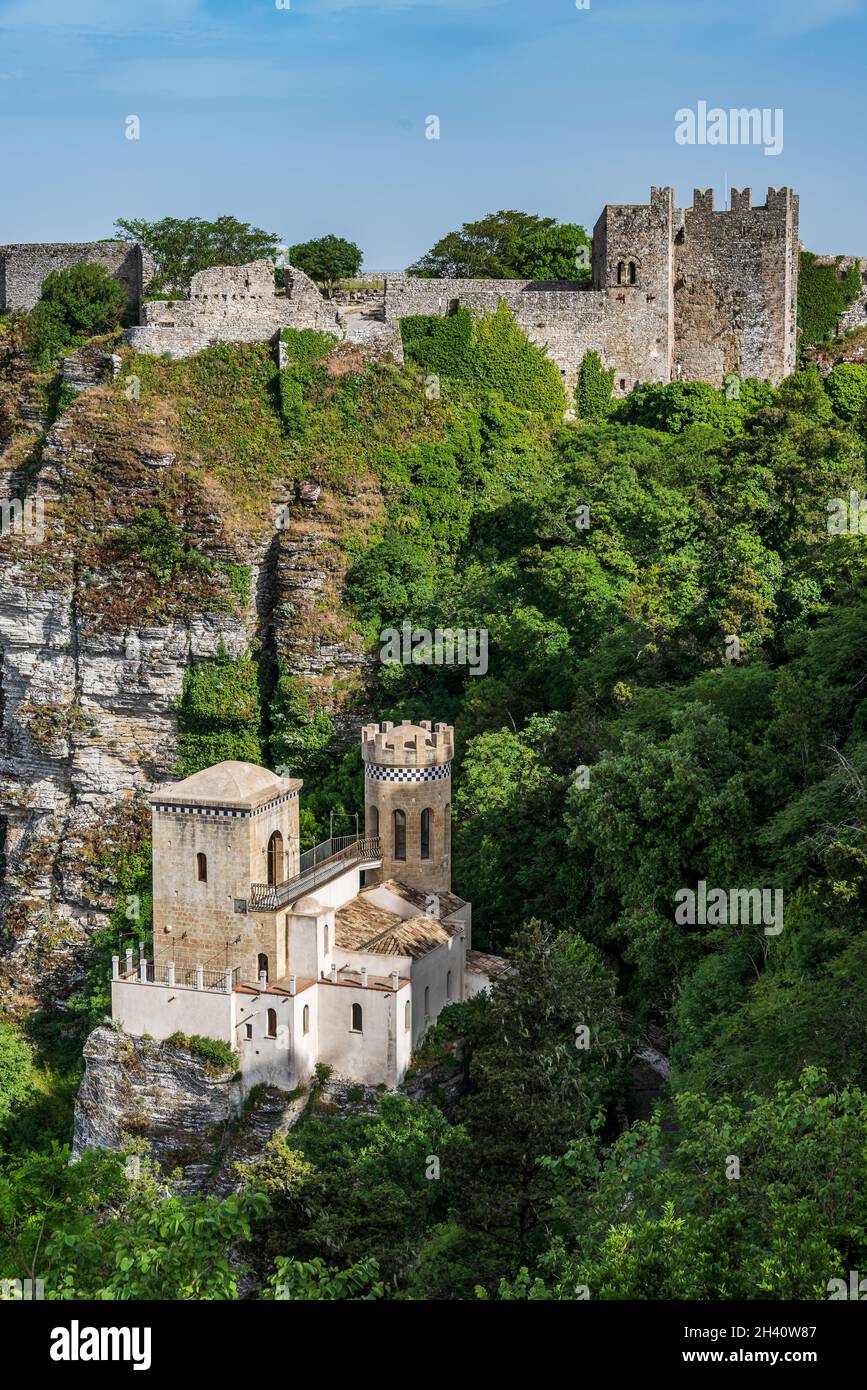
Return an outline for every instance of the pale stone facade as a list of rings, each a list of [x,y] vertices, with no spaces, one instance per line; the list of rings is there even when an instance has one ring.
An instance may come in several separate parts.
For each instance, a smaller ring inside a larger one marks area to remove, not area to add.
[[[152,956],[114,958],[112,1017],[129,1034],[164,1039],[178,1032],[220,1039],[238,1050],[245,1090],[262,1081],[289,1091],[309,1079],[318,1061],[355,1082],[395,1087],[405,1075],[413,1049],[447,1003],[461,1001],[487,985],[492,959],[471,951],[471,907],[451,892],[450,835],[452,728],[404,723],[365,726],[361,740],[365,767],[366,835],[331,840],[302,855],[299,837],[299,782],[247,763],[227,762],[158,788],[152,795],[153,829],[154,940]],[[395,842],[395,817],[406,817]]]

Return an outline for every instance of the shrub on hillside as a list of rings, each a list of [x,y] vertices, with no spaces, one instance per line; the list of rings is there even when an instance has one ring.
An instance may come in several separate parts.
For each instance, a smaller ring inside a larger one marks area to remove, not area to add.
[[[111,331],[119,326],[128,307],[128,301],[122,288],[102,265],[82,263],[63,270],[51,272],[43,282],[40,299],[31,313],[28,328],[28,351],[34,359],[46,365],[60,355],[69,347],[89,337]]]
[[[834,367],[829,374],[825,384],[827,392],[836,415],[845,420],[853,420],[859,416],[867,403],[867,366],[853,363],[841,363]]]

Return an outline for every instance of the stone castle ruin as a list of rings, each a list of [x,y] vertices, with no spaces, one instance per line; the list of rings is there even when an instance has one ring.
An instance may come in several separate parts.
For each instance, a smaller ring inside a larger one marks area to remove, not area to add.
[[[66,269],[81,263],[93,263],[103,265],[125,290],[133,308],[137,311],[142,301],[145,287],[154,272],[150,255],[141,245],[123,241],[101,241],[92,243],[45,244],[19,244],[0,246],[0,310],[31,310],[38,301],[44,281],[51,272]]]
[[[402,358],[400,320],[411,315],[447,315],[464,306],[476,315],[505,301],[530,339],[546,349],[571,391],[584,355],[593,349],[614,373],[614,395],[624,396],[640,384],[698,380],[720,387],[731,372],[777,383],[796,368],[799,243],[799,197],[791,190],[769,188],[765,203],[753,207],[751,189],[732,190],[730,209],[715,210],[713,191],[694,190],[692,207],[676,209],[672,187],[652,188],[648,204],[606,205],[594,227],[591,279],[550,282],[482,279],[426,279],[384,271],[381,300],[361,312],[325,300],[305,273],[286,265],[284,293],[277,293],[271,261],[206,269],[192,277],[189,299],[143,301],[147,260],[142,248],[113,242],[81,247],[10,247],[0,251],[0,304],[33,304],[46,266],[74,263],[76,259],[107,258],[141,301],[140,323],[124,335],[135,350],[184,358],[219,342],[270,341],[285,327],[312,328]],[[846,328],[867,318],[867,301],[859,301],[850,312]]]
[[[287,265],[285,269],[285,293],[276,295],[273,265],[270,261],[262,260],[239,266],[222,266],[205,269],[192,277],[189,298],[169,301],[149,301],[142,304],[141,325],[127,331],[125,338],[138,352],[170,353],[175,357],[186,357],[214,343],[266,341],[276,336],[284,327],[312,328],[339,332],[337,311],[322,296],[312,281],[303,272]]]
[[[765,205],[752,207],[751,190],[732,190],[730,211],[716,211],[713,191],[695,191],[691,209],[675,209],[673,188],[653,188],[648,205],[607,205],[593,231],[592,280],[580,282],[543,282],[387,277],[384,317],[390,322],[412,314],[448,314],[462,305],[472,310],[493,309],[504,299],[531,340],[545,346],[571,389],[583,356],[589,349],[598,352],[604,364],[615,369],[614,394],[625,395],[641,383],[699,379],[720,387],[729,372],[776,382],[795,369],[798,260],[798,197],[788,189],[769,189]]]

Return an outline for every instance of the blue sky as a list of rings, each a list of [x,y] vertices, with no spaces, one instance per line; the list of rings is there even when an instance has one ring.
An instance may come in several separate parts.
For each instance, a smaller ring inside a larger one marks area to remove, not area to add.
[[[789,184],[800,193],[802,238],[809,249],[867,255],[867,104],[864,100],[867,0],[590,0],[590,10],[578,10],[572,0],[298,0],[281,10],[273,0],[0,0],[0,242],[82,240],[110,235],[115,218],[234,214],[292,241],[333,231],[359,242],[369,268],[399,268],[428,248],[441,234],[491,209],[513,207],[592,225],[604,202],[645,202],[651,183],[674,185],[678,203],[690,202],[693,186],[715,187],[720,207],[726,186],[752,186],[758,202],[769,185]],[[775,158],[752,146],[684,146],[674,142],[675,111],[703,100],[710,106],[784,109],[784,148]],[[140,117],[141,139],[124,138],[128,115]],[[425,120],[439,116],[441,139],[425,139]]]

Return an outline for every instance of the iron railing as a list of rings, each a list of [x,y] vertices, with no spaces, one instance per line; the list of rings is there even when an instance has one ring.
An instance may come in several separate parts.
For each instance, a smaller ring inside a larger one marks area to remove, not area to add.
[[[126,958],[121,958],[119,965],[119,979],[126,981],[139,981],[167,986],[171,983],[178,987],[197,988],[197,970],[195,966],[186,966],[174,965],[174,981],[170,982],[168,963],[156,965],[154,961],[145,959],[145,981],[141,981],[141,959],[136,952],[133,958],[132,969],[127,969]],[[224,992],[226,985],[226,969],[203,969],[201,989],[214,992]],[[231,984],[233,988],[241,981],[241,967],[234,967],[231,971]]]
[[[364,836],[351,835],[330,838],[300,855],[299,871],[289,879],[277,885],[251,884],[250,905],[252,909],[273,910],[300,896],[320,883],[327,881],[354,864],[381,858],[381,841],[379,836]]]

